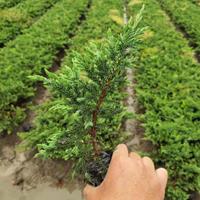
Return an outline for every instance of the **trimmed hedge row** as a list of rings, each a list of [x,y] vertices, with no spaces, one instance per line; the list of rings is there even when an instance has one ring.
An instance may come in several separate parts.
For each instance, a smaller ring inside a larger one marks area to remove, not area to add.
[[[23,1],[26,1],[24,0],[0,0],[0,9],[3,9],[12,7]]]
[[[66,121],[68,121],[68,117],[62,109],[64,105],[63,104],[63,98],[61,95],[53,94],[52,98],[38,109],[37,112],[37,117],[36,117],[33,130],[27,133],[21,134],[21,136],[24,140],[22,144],[28,148],[37,147],[38,155],[47,158],[55,158],[68,159],[66,151],[68,151],[66,146],[70,144],[62,145],[60,141],[70,140],[69,142],[71,145],[71,139],[67,132]],[[103,42],[105,36],[109,28],[116,32],[120,31],[121,26],[119,24],[123,24],[123,20],[121,17],[122,5],[120,1],[112,0],[100,0],[96,1],[93,1],[92,6],[86,20],[79,30],[76,35],[71,42],[71,47],[63,61],[61,70],[58,72],[62,78],[62,73],[66,74],[65,66],[72,67],[72,58],[74,58],[74,51],[82,52],[83,54],[85,48],[90,41]],[[107,139],[103,142],[107,144],[106,148],[114,146],[118,143],[120,138],[119,134],[114,133],[106,135]],[[115,126],[116,130],[120,128],[121,121],[120,121],[123,117],[123,115],[117,117],[117,110],[116,112]],[[84,152],[82,144],[79,144],[81,141],[78,137],[76,142],[81,152],[80,148]],[[99,136],[103,138],[103,130]],[[110,132],[114,128],[110,125]],[[86,152],[91,151],[89,147]],[[86,149],[89,145],[84,145]],[[120,103],[118,107],[120,110]],[[59,109],[52,109],[56,107]],[[74,146],[72,149],[78,147]],[[76,137],[75,135],[72,137]]]
[[[142,120],[145,131],[145,135],[146,139],[151,141],[154,145],[154,149],[150,153],[156,162],[158,166],[163,166],[167,168],[169,172],[169,184],[166,199],[173,200],[188,200],[190,192],[195,191],[200,191],[200,122],[199,124],[200,116],[200,66],[194,58],[193,52],[188,46],[187,42],[171,23],[168,17],[161,9],[159,3],[154,0],[143,0],[139,2],[147,5],[143,16],[143,25],[150,27],[143,36],[144,45],[141,50],[141,54],[138,65],[136,74],[137,86],[136,90],[139,103],[145,107],[145,113],[138,117]],[[130,4],[131,13],[134,13],[141,8],[141,4]],[[173,1],[165,0],[165,2],[169,2],[173,5]],[[190,18],[188,21],[192,22]]]
[[[18,106],[18,102],[23,99],[26,99],[34,95],[34,87],[33,82],[28,77],[29,75],[40,74],[44,68],[50,68],[58,50],[68,43],[70,34],[74,31],[79,20],[81,12],[85,11],[88,1],[86,0],[61,0],[36,23],[29,29],[25,30],[23,35],[21,35],[11,42],[4,48],[0,50],[0,97],[1,95],[0,103],[0,132],[4,131],[11,132],[16,125],[24,118],[24,111]]]
[[[199,23],[200,15],[200,8],[196,5],[190,1],[186,0],[180,0],[182,1],[174,0],[158,0],[161,4],[163,8],[167,11],[172,19],[175,23],[176,24],[186,32],[189,36],[190,41],[196,46],[196,50],[199,51],[200,51],[200,21]]]
[[[32,25],[35,21],[57,2],[60,0],[28,0],[22,2],[13,8],[8,9],[4,10],[0,10],[0,33],[1,31],[0,38],[0,45],[2,46],[7,42],[10,40],[15,38],[18,34],[22,33],[23,29],[27,28]]]

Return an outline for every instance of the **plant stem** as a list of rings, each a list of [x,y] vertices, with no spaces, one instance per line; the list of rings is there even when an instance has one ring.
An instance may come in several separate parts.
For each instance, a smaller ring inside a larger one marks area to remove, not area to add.
[[[90,136],[91,134],[93,147],[95,154],[95,156],[98,156],[100,152],[100,150],[98,146],[97,137],[97,121],[99,112],[102,104],[107,94],[107,91],[110,85],[111,80],[107,80],[107,81],[104,88],[102,88],[101,93],[97,102],[95,110],[92,113],[92,121],[93,125],[90,131]]]

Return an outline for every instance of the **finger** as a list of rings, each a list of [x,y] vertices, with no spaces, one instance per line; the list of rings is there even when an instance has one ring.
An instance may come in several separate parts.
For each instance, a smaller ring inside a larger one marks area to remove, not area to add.
[[[153,161],[148,157],[143,157],[142,159],[143,163],[147,170],[151,171],[150,172],[155,174],[155,167]]]
[[[92,186],[87,184],[83,191],[84,198],[88,200],[93,199],[95,198],[97,190],[96,188]]]
[[[168,174],[167,170],[163,168],[160,168],[156,170],[156,173],[160,183],[163,191],[165,191],[165,190],[167,183],[168,178]]]
[[[134,160],[141,161],[141,159],[140,155],[134,152],[131,152],[129,155],[130,158]]]
[[[120,157],[124,157],[124,158],[128,157],[128,150],[126,145],[124,144],[119,144],[113,154],[113,158]]]

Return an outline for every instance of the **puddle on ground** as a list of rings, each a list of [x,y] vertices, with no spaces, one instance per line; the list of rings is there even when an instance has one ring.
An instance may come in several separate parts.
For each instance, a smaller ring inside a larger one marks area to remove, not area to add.
[[[56,188],[52,187],[47,184],[41,184],[37,186],[37,188],[27,191],[21,191],[19,187],[15,186],[12,185],[12,179],[8,177],[4,177],[0,175],[0,200],[56,200],[54,199],[63,200],[80,200],[82,199],[82,195],[80,190],[76,189],[71,192],[64,188]]]

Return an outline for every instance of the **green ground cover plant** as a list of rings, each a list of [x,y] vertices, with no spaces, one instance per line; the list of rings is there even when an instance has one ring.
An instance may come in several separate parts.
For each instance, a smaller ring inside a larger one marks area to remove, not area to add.
[[[0,133],[4,131],[9,133],[24,119],[25,115],[24,108],[21,108],[18,102],[29,98],[34,95],[34,89],[35,91],[34,83],[28,79],[28,75],[41,74],[44,68],[50,68],[57,53],[58,53],[59,49],[64,47],[64,45],[68,44],[70,34],[74,32],[80,17],[81,13],[85,11],[88,4],[88,0],[63,0],[58,3],[50,10],[37,22],[30,28],[25,31],[23,35],[21,35],[14,40],[8,43],[6,47],[0,50],[0,97],[1,95],[0,104]]]
[[[180,0],[182,1],[174,0],[159,0],[159,1],[162,6],[169,14],[175,24],[186,32],[189,36],[189,38],[192,44],[193,44],[197,51],[200,51],[200,21],[199,23],[200,16],[199,7],[190,1],[186,0]]]
[[[0,0],[0,9],[3,9],[12,7],[23,1],[26,1],[24,0]]]
[[[149,27],[142,37],[143,41],[136,74],[137,86],[136,90],[139,103],[144,106],[144,113],[139,118],[143,123],[145,130],[145,138],[153,143],[154,149],[150,153],[156,162],[158,166],[162,166],[167,168],[169,172],[169,181],[166,199],[173,200],[189,200],[189,194],[193,191],[200,191],[200,141],[199,137],[200,133],[200,95],[200,74],[199,65],[195,59],[192,51],[188,46],[187,40],[180,34],[170,22],[170,20],[167,16],[161,9],[159,3],[154,0],[143,0],[136,4],[130,4],[130,13],[135,14],[139,9],[142,3],[146,4],[142,25]],[[173,5],[178,1],[169,1],[167,0],[162,3]],[[197,21],[189,18],[190,23]],[[179,6],[178,11],[184,7]],[[183,14],[179,13],[179,16],[186,16]]]
[[[14,38],[19,34],[22,33],[23,29],[30,27],[33,23],[57,2],[60,0],[25,0],[27,1],[23,1],[16,6],[12,8],[1,10],[0,11],[0,44],[2,47],[5,43]]]
[[[122,124],[128,117],[128,113],[124,104],[125,94],[124,89],[127,85],[126,72],[126,68],[132,68],[136,53],[140,35],[143,29],[136,28],[141,18],[139,15],[135,23],[131,22],[126,26],[121,28],[120,33],[116,34],[116,30],[107,33],[106,38],[102,38],[100,27],[104,27],[105,22],[110,23],[112,28],[117,27],[113,20],[119,17],[113,15],[108,18],[108,15],[104,15],[105,11],[113,13],[114,10],[110,8],[116,8],[114,13],[118,13],[115,1],[110,0],[103,4],[102,1],[95,2],[89,15],[87,21],[79,33],[87,33],[93,26],[98,26],[93,37],[94,41],[89,46],[83,38],[89,38],[89,35],[77,35],[76,41],[82,41],[85,45],[80,54],[76,52],[71,53],[68,59],[73,58],[73,62],[65,61],[73,64],[65,67],[57,74],[47,72],[49,78],[37,77],[35,79],[43,80],[45,85],[47,86],[54,96],[52,100],[45,104],[40,111],[35,123],[35,129],[28,133],[20,134],[24,141],[22,144],[29,148],[36,147],[38,151],[37,155],[46,158],[60,158],[66,160],[73,160],[74,164],[72,168],[74,173],[80,174],[84,177],[90,180],[90,174],[87,173],[87,163],[98,160],[102,152],[112,152],[116,145],[124,139]],[[77,44],[74,49],[81,45],[81,43],[74,43]],[[98,5],[106,9],[99,9]],[[107,170],[103,166],[103,173]]]

